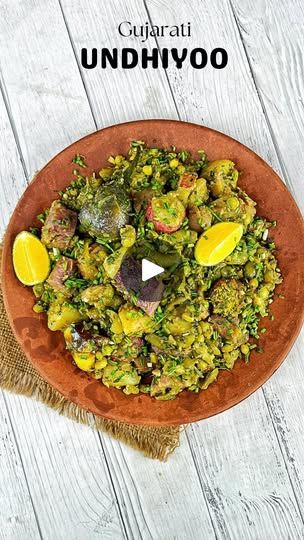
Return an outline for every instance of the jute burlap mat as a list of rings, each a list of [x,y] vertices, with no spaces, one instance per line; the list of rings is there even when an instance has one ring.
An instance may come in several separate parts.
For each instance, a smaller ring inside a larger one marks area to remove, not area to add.
[[[26,358],[19,346],[14,336],[8,321],[3,302],[2,291],[0,291],[0,387],[15,393],[35,398],[59,413],[71,419],[84,424],[92,425],[93,416],[65,398],[41,378]],[[93,424],[96,429],[106,432],[115,438],[139,450],[145,455],[154,459],[165,460],[179,444],[180,427],[155,427],[131,425],[121,422],[108,420],[100,417],[94,417]]]

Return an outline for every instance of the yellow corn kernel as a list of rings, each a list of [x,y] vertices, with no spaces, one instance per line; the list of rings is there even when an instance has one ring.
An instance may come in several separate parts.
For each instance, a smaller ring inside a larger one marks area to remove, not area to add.
[[[222,351],[225,353],[226,352],[231,352],[234,348],[235,347],[231,344],[227,344],[222,347]]]
[[[186,368],[190,368],[194,367],[196,363],[196,359],[188,358],[186,358],[183,363],[184,367]]]
[[[237,197],[229,197],[227,200],[227,204],[230,210],[236,210],[239,206],[239,201]]]
[[[151,176],[153,171],[152,166],[150,165],[145,165],[143,168],[143,173],[147,176]]]
[[[241,351],[244,355],[248,355],[250,351],[250,349],[248,345],[246,344],[242,344],[241,347]]]
[[[170,160],[169,164],[172,169],[174,169],[178,167],[179,163],[178,159],[174,158]]]
[[[177,167],[177,171],[179,174],[183,174],[185,171],[185,166],[181,164],[180,163]]]
[[[44,310],[42,306],[40,304],[36,303],[33,307],[34,308],[32,308],[35,313],[42,313]]]
[[[97,371],[102,370],[107,364],[107,359],[105,358],[99,358],[95,363],[94,369]],[[97,355],[96,356],[97,358]]]

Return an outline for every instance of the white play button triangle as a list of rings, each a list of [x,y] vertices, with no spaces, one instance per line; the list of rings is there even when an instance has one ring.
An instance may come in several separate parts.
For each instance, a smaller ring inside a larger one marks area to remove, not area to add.
[[[146,281],[153,277],[154,277],[164,272],[164,268],[146,259],[142,259],[142,281]]]

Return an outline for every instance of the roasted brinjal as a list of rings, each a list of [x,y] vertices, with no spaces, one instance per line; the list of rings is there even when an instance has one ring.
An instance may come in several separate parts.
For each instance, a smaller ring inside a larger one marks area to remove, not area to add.
[[[129,197],[125,188],[119,184],[111,183],[99,188],[96,192],[93,200],[88,200],[81,208],[79,214],[79,220],[83,230],[94,238],[101,238],[113,240],[118,238],[120,229],[124,227],[129,222],[131,206]]]

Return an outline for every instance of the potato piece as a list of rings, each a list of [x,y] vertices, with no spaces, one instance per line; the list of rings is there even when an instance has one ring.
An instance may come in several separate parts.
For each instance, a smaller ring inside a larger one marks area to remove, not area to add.
[[[211,161],[208,165],[204,170],[202,174],[203,177],[211,181],[214,177],[219,176],[226,176],[231,174],[234,169],[235,165],[231,160],[228,160],[224,159],[222,160],[217,160]]]
[[[105,306],[110,306],[114,295],[114,288],[109,284],[104,285],[94,285],[87,288],[82,291],[80,296],[82,301],[95,306],[98,304],[102,304]]]
[[[204,202],[206,202],[209,196],[206,179],[204,178],[200,178],[196,180],[196,184],[194,189],[189,198],[189,203],[197,206],[201,206]]]
[[[106,358],[102,356],[102,354],[101,353],[97,353],[96,357],[96,361],[94,367],[95,371],[99,371],[102,369],[104,369],[108,362]]]
[[[156,232],[171,233],[177,231],[181,226],[185,217],[185,209],[182,203],[177,196],[176,192],[170,192],[159,197],[153,197],[146,211],[146,217],[148,221],[153,222]]]
[[[243,265],[247,263],[249,256],[247,246],[245,241],[241,240],[238,244],[237,247],[239,249],[234,249],[234,251],[225,259],[225,263],[229,265]],[[253,275],[250,277],[254,277]],[[247,276],[245,277],[249,277],[251,276]]]
[[[86,240],[84,246],[83,250],[81,254],[78,258],[78,266],[81,273],[84,278],[90,280],[94,280],[98,273],[100,267],[107,256],[106,250],[101,246],[97,244],[91,244],[91,240]]]
[[[210,186],[212,195],[216,197],[221,196],[224,192],[226,188],[236,187],[238,178],[238,173],[235,169],[235,164],[230,160],[216,160],[209,163],[206,169],[203,171],[202,176],[210,182]]]
[[[244,343],[248,340],[248,333],[244,334],[241,330],[237,325],[238,324],[233,323],[226,318],[219,315],[213,314],[209,320],[213,327],[225,341],[231,345],[230,351]]]
[[[122,246],[126,248],[132,247],[135,243],[136,239],[136,231],[133,226],[130,225],[126,225],[125,227],[120,230],[120,234]]]
[[[109,310],[107,312],[112,324],[111,325],[111,332],[113,332],[115,334],[122,334],[123,332],[123,328],[120,319],[118,315],[115,311]]]
[[[254,207],[254,203],[252,204],[235,195],[231,196],[231,193],[214,200],[210,206],[213,212],[223,221],[230,221],[239,222],[243,224],[246,228],[252,221],[256,212]]]
[[[137,394],[140,392],[139,387],[134,385],[126,385],[126,386],[123,390],[123,391],[126,395]]]
[[[128,248],[123,246],[115,252],[109,255],[105,260],[103,264],[105,270],[108,276],[112,279],[115,277],[119,270],[123,259],[126,254],[128,250]]]
[[[174,320],[170,322],[170,321],[166,322],[166,323],[165,327],[168,332],[174,335],[181,335],[185,333],[190,332],[192,327],[192,323],[188,321],[182,320],[184,319],[175,318]]]
[[[178,187],[176,191],[176,194],[179,200],[180,200],[184,207],[188,206],[187,205],[188,200],[192,192],[192,190],[191,188],[183,187]]]
[[[152,348],[155,347],[160,350],[162,350],[165,346],[165,344],[161,338],[155,334],[150,334],[146,336],[145,337],[146,341],[152,345]]]
[[[183,336],[180,338],[176,337],[176,342],[179,349],[190,349],[197,337],[195,334],[189,334],[185,336]]]
[[[153,332],[155,325],[154,321],[147,315],[140,310],[130,305],[123,305],[120,309],[118,314],[122,325],[123,330],[126,335],[133,335],[140,336],[145,333]]]
[[[135,368],[131,364],[127,363],[119,363],[115,366],[111,365],[107,365],[104,369],[102,380],[103,384],[108,387],[115,387],[120,388],[124,386],[132,385],[137,385],[140,381],[140,377]]]
[[[207,374],[203,382],[200,386],[202,390],[206,390],[210,384],[212,384],[217,378],[219,371],[219,370],[220,369],[216,368],[211,371],[211,372]]]
[[[73,352],[72,354],[74,361],[79,369],[83,370],[84,371],[89,371],[93,368],[95,361],[95,356],[93,353],[87,352]]]
[[[173,233],[169,235],[169,234],[164,237],[166,242],[167,242],[176,246],[181,245],[187,245],[192,244],[194,245],[197,239],[197,234],[195,231],[191,230],[184,229],[180,229],[180,230]]]
[[[80,322],[82,319],[82,317],[78,310],[73,306],[67,303],[61,303],[57,301],[50,304],[48,312],[48,328],[53,331],[62,330],[68,326],[74,323]]]

